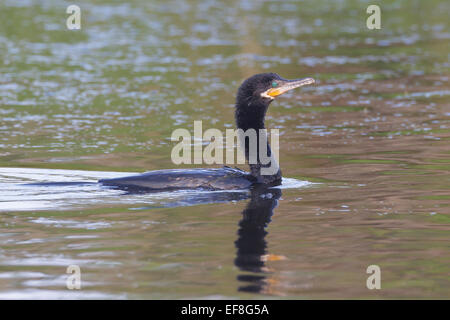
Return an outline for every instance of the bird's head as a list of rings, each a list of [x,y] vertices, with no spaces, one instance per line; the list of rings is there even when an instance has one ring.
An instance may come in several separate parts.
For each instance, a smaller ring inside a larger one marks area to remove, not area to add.
[[[268,105],[277,97],[286,92],[299,87],[315,83],[314,78],[307,78],[288,80],[281,77],[275,73],[260,73],[252,76],[244,81],[239,88],[237,96],[237,100],[238,104],[250,106],[252,104],[258,105],[256,104]]]

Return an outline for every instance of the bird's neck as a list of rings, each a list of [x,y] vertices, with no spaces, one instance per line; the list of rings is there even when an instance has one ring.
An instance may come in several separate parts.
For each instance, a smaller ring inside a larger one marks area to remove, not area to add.
[[[263,129],[265,129],[265,115],[269,105],[261,103],[247,103],[243,104],[239,102],[236,105],[235,117],[237,126],[238,129],[242,129],[245,133],[254,130],[256,134],[256,146],[254,146],[255,141],[250,141],[250,138],[246,136],[244,141],[241,142],[241,147],[244,148],[246,159],[249,161],[250,173],[256,180],[258,182],[270,185],[279,183],[281,180],[281,171],[272,153],[268,139]],[[252,149],[251,144],[253,144],[253,148],[256,148],[256,160],[250,156]],[[262,157],[270,158],[270,162],[262,161]],[[265,144],[266,148],[263,147]]]

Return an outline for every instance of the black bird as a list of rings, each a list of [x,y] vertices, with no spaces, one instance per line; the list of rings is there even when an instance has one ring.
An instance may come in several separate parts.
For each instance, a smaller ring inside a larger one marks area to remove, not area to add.
[[[256,184],[263,184],[267,186],[281,185],[281,171],[271,155],[271,151],[267,139],[260,144],[258,139],[262,138],[257,134],[258,143],[256,145],[256,160],[249,161],[250,172],[246,172],[237,168],[224,167],[220,168],[176,169],[158,170],[148,172],[138,175],[112,179],[105,179],[98,181],[103,185],[131,191],[153,191],[187,189],[223,190],[238,189],[246,189]],[[285,79],[274,73],[263,73],[254,75],[244,81],[238,89],[235,108],[235,117],[237,128],[245,131],[251,129],[258,131],[265,128],[264,123],[266,112],[271,102],[278,96],[292,89],[311,84],[315,82],[312,78],[289,80]],[[264,164],[259,157],[259,146],[267,144],[267,157],[271,157],[270,161]],[[243,143],[247,160],[250,156],[250,142],[248,136]],[[274,174],[262,174],[260,169],[276,166]]]

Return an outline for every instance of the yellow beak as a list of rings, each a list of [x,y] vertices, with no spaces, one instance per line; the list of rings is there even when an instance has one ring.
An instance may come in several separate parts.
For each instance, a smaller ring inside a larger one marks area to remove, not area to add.
[[[277,86],[279,87],[271,88],[265,92],[265,94],[273,98],[278,96],[286,92],[299,87],[312,84],[316,81],[312,78],[303,78],[305,79],[286,80],[282,82]]]

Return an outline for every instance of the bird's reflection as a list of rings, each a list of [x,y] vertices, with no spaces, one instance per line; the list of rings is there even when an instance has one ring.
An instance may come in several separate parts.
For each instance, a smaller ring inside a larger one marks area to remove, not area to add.
[[[239,222],[238,239],[234,242],[237,249],[235,264],[240,270],[247,273],[238,275],[237,280],[243,283],[238,289],[240,291],[254,293],[260,293],[266,291],[269,282],[267,278],[269,269],[265,265],[267,258],[267,243],[265,239],[267,233],[266,228],[270,222],[274,208],[278,205],[278,200],[281,196],[281,189],[256,188],[251,191],[250,201],[242,213],[242,220]]]

